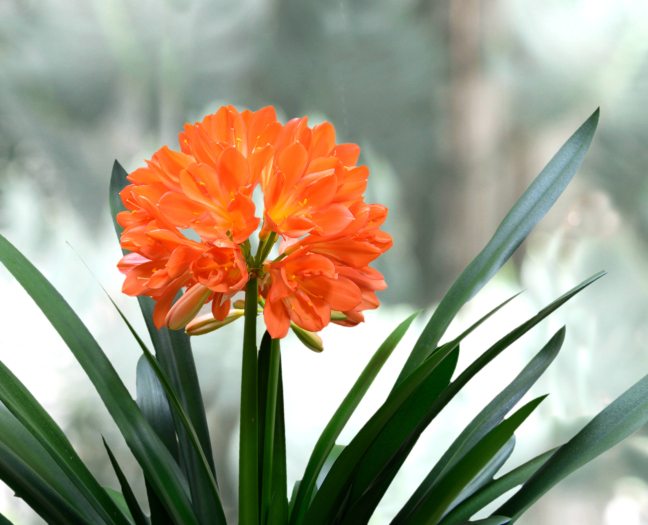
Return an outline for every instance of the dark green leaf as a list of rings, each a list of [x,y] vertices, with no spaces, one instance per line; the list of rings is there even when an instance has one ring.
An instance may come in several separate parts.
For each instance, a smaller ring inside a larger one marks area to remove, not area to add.
[[[169,452],[143,416],[111,364],[90,333],[67,303],[35,267],[0,234],[0,259],[33,299],[68,346],[94,385],[138,462],[175,519],[184,525],[197,523],[183,484],[183,476]]]
[[[65,474],[75,485],[85,500],[89,502],[105,522],[110,523],[129,524],[127,520],[78,456],[63,432],[49,415],[18,379],[4,364],[0,362],[0,399],[11,413],[16,417],[29,433],[36,438]]]
[[[156,358],[149,350],[115,302],[108,296],[113,305],[140,347],[147,364],[149,373],[153,373],[157,382],[157,386],[162,388],[170,405],[172,412],[177,418],[181,425],[182,430],[186,433],[193,452],[199,460],[197,467],[195,493],[199,495],[199,504],[195,502],[196,509],[201,522],[212,524],[225,524],[225,518],[215,477],[212,472],[207,458],[202,448],[197,434],[173,389],[168,378],[161,368]],[[143,366],[142,371],[147,370]]]
[[[429,494],[418,506],[408,519],[407,523],[434,524],[441,518],[453,501],[509,440],[515,431],[533,411],[546,396],[542,396],[526,404],[511,416],[503,421],[482,438],[470,451],[449,470],[437,484],[433,493]]]
[[[109,187],[109,205],[114,226],[118,236],[120,235],[122,230],[121,226],[117,223],[116,218],[117,213],[125,210],[125,208],[119,194],[124,187],[128,184],[127,178],[128,174],[126,171],[117,160],[114,160]]]
[[[163,388],[149,363],[144,355],[141,355],[137,363],[136,374],[136,381],[137,403],[144,415],[172,455],[177,456],[177,442],[170,408]]]
[[[295,524],[301,523],[311,499],[315,483],[326,460],[335,446],[335,441],[364,396],[377,375],[419,312],[413,314],[396,327],[374,354],[322,432],[314,448],[304,473],[303,479],[297,492],[290,523]]]
[[[499,497],[515,487],[524,483],[549,459],[557,449],[553,449],[542,454],[523,464],[497,479],[492,481],[483,487],[456,507],[442,519],[439,525],[457,525],[465,523],[469,518],[491,503]]]
[[[30,471],[29,475],[38,479],[34,486],[26,490],[38,491],[40,487],[45,487],[44,492],[48,497],[55,497],[58,506],[65,514],[70,516],[74,515],[89,522],[101,523],[102,519],[82,493],[63,471],[40,443],[4,406],[0,405],[0,442],[4,447],[5,455],[12,456],[7,460],[16,463],[21,463],[20,470]]]
[[[279,375],[277,379],[277,404],[275,417],[274,430],[272,472],[270,503],[267,521],[268,525],[285,525],[288,521],[288,485],[286,469],[286,431],[284,421],[283,382],[280,355],[278,351],[276,356],[279,357]],[[277,352],[279,348],[277,341]]]
[[[120,492],[109,487],[105,487],[104,489],[108,495],[115,504],[121,511],[127,517],[132,524],[133,520],[131,514],[123,494]]]
[[[0,479],[15,492],[16,496],[22,499],[50,525],[68,525],[72,523],[83,523],[87,518],[82,517],[46,482],[7,447],[0,442]]]
[[[129,483],[114,455],[103,437],[102,438],[103,443],[114,471],[118,479],[122,492],[123,500],[126,505],[135,525],[149,525],[149,522],[141,508]]]
[[[502,467],[510,457],[515,447],[515,436],[512,436],[493,457],[489,461],[486,465],[464,488],[451,504],[448,507],[446,513],[457,506],[493,479],[495,475]]]
[[[443,385],[447,384],[455,368],[458,355],[458,348],[454,342],[447,349],[425,363],[394,390],[387,400],[365,425],[344,450],[329,472],[308,510],[304,522],[310,525],[320,524],[327,525],[334,522],[339,513],[344,511],[345,503],[348,499],[350,487],[359,464],[363,461],[367,451],[381,434],[387,425],[391,424],[394,419],[413,399],[421,384],[431,383],[430,388],[437,389],[436,383]]]
[[[168,378],[174,391],[198,436],[203,452],[206,457],[214,478],[216,474],[203,400],[189,338],[183,331],[169,330],[165,328],[157,329],[153,323],[152,314],[154,303],[150,298],[141,296],[138,299],[156,355],[162,369]],[[200,455],[195,451],[182,422],[172,413],[179,444],[181,464],[189,482],[192,499],[200,515],[207,516],[213,507],[204,489],[209,483],[203,472]],[[122,231],[116,220],[117,213],[124,210],[123,204],[118,194],[128,182],[126,178],[127,174],[119,163],[115,161],[111,177],[109,201],[114,224],[118,237]]]
[[[177,444],[175,430],[172,417],[166,396],[160,383],[144,355],[141,355],[138,361],[136,371],[136,381],[137,403],[145,417],[172,455],[177,459]],[[171,522],[171,518],[156,494],[152,484],[145,478],[145,483],[152,524],[161,524]]]
[[[575,436],[556,451],[553,455],[497,512],[511,516],[513,522],[551,488],[565,477],[623,440],[648,422],[648,376],[645,376],[604,409]]]
[[[504,389],[474,418],[448,449],[398,514],[397,519],[405,519],[414,507],[433,490],[436,480],[441,476],[459,460],[488,432],[497,425],[545,371],[557,355],[564,340],[565,329],[561,328],[509,385]]]
[[[397,381],[399,383],[418,366],[437,345],[450,323],[462,306],[474,296],[492,277],[509,258],[530,232],[552,206],[570,181],[580,166],[589,147],[598,123],[599,113],[598,108],[560,149],[529,187],[506,216],[487,245],[456,280],[439,304],[413,349]]]
[[[475,375],[498,355],[515,341],[572,297],[603,275],[599,273],[580,284],[544,308],[535,316],[512,331],[497,342],[464,370],[455,381],[442,390],[438,396],[432,397],[427,394],[428,388],[435,388],[435,383],[425,380],[420,381],[421,376],[428,377],[434,370],[458,344],[457,339],[445,344],[434,352],[411,374],[413,381],[405,380],[418,392],[411,395],[407,403],[400,408],[398,415],[386,430],[382,430],[379,444],[368,445],[363,458],[359,461],[354,473],[352,493],[346,495],[348,507],[356,506],[353,516],[357,519],[368,519],[373,509],[377,505],[420,435],[434,418]],[[337,513],[343,513],[342,505],[338,502]],[[389,400],[399,391],[398,387],[390,395]],[[416,417],[407,417],[411,415],[422,415],[417,421]]]
[[[272,508],[275,491],[274,482],[278,481],[281,485],[286,486],[286,480],[277,480],[275,471],[275,459],[285,462],[285,456],[275,457],[275,440],[277,432],[276,426],[279,382],[281,367],[280,345],[279,340],[271,339],[267,331],[263,338],[259,353],[258,375],[259,383],[258,393],[260,450],[259,465],[260,499],[260,515],[261,523],[266,523]],[[287,500],[280,502],[275,502],[287,506]],[[284,487],[283,494],[288,490]]]
[[[510,517],[502,516],[493,516],[475,521],[468,522],[469,524],[478,525],[508,525],[511,521]]]

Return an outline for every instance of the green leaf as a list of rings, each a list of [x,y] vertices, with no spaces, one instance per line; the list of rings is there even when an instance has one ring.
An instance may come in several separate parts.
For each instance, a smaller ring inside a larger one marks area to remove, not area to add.
[[[342,452],[317,492],[303,522],[313,525],[319,524],[326,525],[333,522],[341,516],[349,496],[349,491],[359,464],[364,460],[368,450],[385,429],[394,419],[413,399],[421,384],[430,383],[433,389],[442,388],[449,380],[455,368],[458,355],[458,347],[454,343],[446,348],[448,350],[438,354],[438,358],[432,359],[425,363],[393,391],[387,400],[370,419]]]
[[[372,357],[322,432],[316,443],[305,470],[303,478],[296,495],[290,521],[291,525],[302,523],[307,507],[311,500],[316,481],[327,459],[334,448],[336,440],[379,372],[396,347],[419,312],[416,312],[399,324],[378,349]]]
[[[143,416],[110,362],[83,323],[56,290],[16,248],[0,235],[0,260],[27,291],[66,343],[92,382],[137,460],[175,520],[186,525],[196,523],[196,519],[183,486],[183,476],[169,452]]]
[[[166,396],[160,383],[146,358],[142,354],[138,361],[136,369],[136,381],[137,403],[145,417],[175,459],[178,455],[176,435],[172,417]],[[170,523],[171,518],[156,494],[152,484],[145,478],[145,483],[151,516],[151,521],[155,524]]]
[[[206,455],[203,450],[197,434],[194,428],[173,389],[168,378],[161,368],[157,360],[144,343],[126,317],[109,295],[110,300],[143,352],[142,358],[145,359],[150,371],[154,374],[158,386],[162,387],[174,415],[180,423],[182,430],[186,433],[193,452],[199,460],[198,471],[194,473],[196,477],[196,485],[195,490],[201,504],[194,504],[201,522],[212,524],[225,524],[225,518],[215,477],[212,472]],[[143,366],[141,370],[147,370]]]
[[[116,217],[119,212],[126,210],[119,194],[124,187],[129,183],[127,179],[128,174],[126,171],[117,160],[114,160],[109,187],[109,205],[114,226],[118,236],[121,234],[122,228],[117,222]]]
[[[261,523],[266,523],[272,505],[274,474],[273,470],[275,457],[275,442],[276,430],[275,426],[277,411],[278,382],[281,366],[279,340],[273,340],[266,331],[263,338],[259,353],[259,367],[258,371],[259,385],[258,393],[259,397],[259,433],[260,439],[259,456],[260,506],[260,513]]]
[[[124,496],[122,493],[116,490],[109,487],[104,487],[104,489],[108,495],[115,504],[122,512],[125,515],[129,518],[129,522],[133,522],[132,517]]]
[[[116,475],[122,491],[121,495],[132,519],[135,525],[149,525],[149,522],[141,508],[129,483],[110,448],[104,438],[102,436],[102,440],[111,464]]]
[[[15,492],[16,496],[22,499],[50,525],[68,525],[72,523],[83,523],[87,518],[81,516],[46,482],[33,469],[28,466],[3,443],[0,443],[0,479]]]
[[[284,416],[283,387],[282,372],[280,368],[279,376],[277,411],[275,426],[275,441],[273,469],[273,478],[272,485],[273,489],[270,512],[268,519],[268,525],[285,525],[288,521],[289,509],[288,507],[287,484],[286,447]]]
[[[338,458],[345,448],[345,446],[340,444],[336,443],[331,450],[322,467],[317,480],[316,486],[318,487],[322,484],[328,473]]]
[[[467,330],[456,339],[442,346],[430,355],[411,375],[414,381],[403,381],[411,385],[417,384],[407,403],[403,404],[387,429],[380,430],[381,436],[377,436],[372,444],[367,446],[354,471],[352,493],[347,495],[347,508],[357,507],[353,514],[355,520],[368,519],[387,489],[420,435],[436,416],[472,378],[506,348],[572,297],[603,275],[599,273],[580,284],[544,308],[536,315],[499,340],[472,363],[450,384],[435,396],[428,395],[429,389],[437,389],[439,384],[447,385],[449,380],[429,379],[430,374],[434,374],[434,368],[446,358],[458,345],[458,340],[472,329]],[[336,512],[344,514],[345,510],[339,502]],[[390,396],[390,400],[398,390],[398,386]],[[429,377],[420,381],[420,377]]]
[[[163,388],[154,371],[143,354],[138,360],[136,370],[136,381],[137,403],[143,414],[149,422],[169,451],[177,458],[177,444],[174,426],[171,412],[168,401]]]
[[[509,440],[515,431],[542,401],[547,396],[542,396],[528,403],[498,425],[487,434],[459,461],[444,475],[435,488],[434,492],[428,495],[418,506],[408,519],[407,523],[434,524],[440,519],[454,500],[500,450]]]
[[[266,331],[260,346],[258,361],[259,385],[258,393],[259,397],[259,435],[263,437],[263,445],[259,451],[259,472],[261,503],[261,523],[266,523],[274,525],[283,525],[287,523],[288,512],[286,466],[285,433],[283,405],[283,391],[279,340],[272,340]]]
[[[491,516],[491,517],[469,522],[469,524],[480,525],[507,525],[510,523],[512,523],[510,518],[505,516]]]
[[[163,371],[169,379],[173,389],[197,434],[215,480],[216,474],[203,400],[189,338],[183,331],[170,330],[163,328],[158,330],[154,325],[152,315],[154,303],[150,298],[142,296],[138,299],[157,358]],[[200,515],[208,515],[213,507],[210,500],[206,498],[204,487],[210,483],[202,473],[201,459],[194,449],[181,421],[173,414],[174,423],[179,443],[181,464],[189,482],[192,499]],[[109,201],[116,232],[119,237],[122,229],[116,221],[116,214],[125,209],[119,195],[124,186],[128,184],[126,172],[116,160],[111,175]]]
[[[497,512],[511,516],[513,522],[551,488],[565,477],[623,440],[648,422],[648,376],[645,376],[604,409],[575,436],[555,452],[551,457]]]
[[[335,515],[344,513],[349,496],[349,487],[352,482],[360,463],[371,466],[371,462],[365,458],[370,447],[380,452],[382,446],[373,446],[381,433],[388,435],[393,434],[398,437],[389,441],[390,448],[398,447],[404,442],[400,441],[404,433],[403,420],[411,422],[411,410],[419,411],[421,405],[428,406],[432,399],[430,392],[438,392],[448,385],[457,363],[459,342],[518,295],[516,294],[493,309],[467,329],[454,340],[442,346],[429,358],[406,380],[395,388],[381,408],[359,433],[341,455],[340,461],[336,462],[319,490],[307,514],[310,524],[312,520],[320,520],[323,524],[334,519]],[[408,453],[407,446],[413,446],[414,440],[408,439],[396,456],[396,460],[382,465],[388,471],[371,493],[367,494],[376,506],[381,496],[381,491],[386,490],[391,476],[395,475],[398,468],[397,462],[404,459]],[[370,504],[365,504],[361,506],[362,514],[358,519],[367,521],[371,513]]]
[[[492,480],[495,475],[502,467],[510,457],[515,447],[515,436],[512,436],[493,457],[489,461],[486,465],[462,490],[459,494],[448,507],[446,514],[485,485]]]
[[[463,305],[471,299],[492,277],[501,267],[553,205],[570,181],[580,166],[589,147],[598,123],[599,113],[598,108],[560,149],[520,198],[503,220],[486,246],[466,268],[454,283],[439,304],[408,358],[397,381],[399,383],[418,366],[437,345],[449,325]]]
[[[497,425],[538,379],[553,361],[557,355],[564,341],[565,329],[561,328],[508,386],[503,390],[472,420],[444,454],[398,514],[397,519],[405,519],[427,494],[434,490],[435,483],[447,470],[453,466],[488,432]]]
[[[126,518],[119,510],[76,453],[64,433],[38,402],[17,378],[4,364],[0,362],[0,399],[7,408],[20,422],[40,443],[101,517],[103,521],[110,523],[129,524]]]
[[[13,525],[4,515],[0,514],[0,525]]]
[[[472,516],[484,508],[505,493],[527,481],[553,454],[558,449],[553,449],[540,455],[512,470],[506,474],[490,482],[449,512],[439,523],[439,525],[459,525],[464,523]]]
[[[60,510],[61,516],[74,517],[78,520],[101,523],[102,519],[71,479],[63,471],[40,443],[4,406],[0,405],[0,443],[7,462],[20,465],[15,468],[14,475],[22,475],[21,472],[25,472],[24,479],[20,482],[25,482],[25,486],[22,492],[27,494],[26,502],[31,494],[31,499],[48,501],[52,498],[58,516]],[[51,514],[54,509],[48,507],[38,514]],[[1,478],[18,492],[22,491],[15,488],[9,482],[9,478]],[[26,481],[27,477],[36,479],[32,485]]]

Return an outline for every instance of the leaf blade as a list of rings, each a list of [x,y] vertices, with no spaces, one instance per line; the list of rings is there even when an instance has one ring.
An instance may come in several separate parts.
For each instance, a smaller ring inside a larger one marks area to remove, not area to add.
[[[441,476],[459,460],[489,431],[495,427],[540,377],[556,357],[564,341],[565,331],[564,327],[558,331],[511,383],[500,392],[466,427],[443,455],[397,515],[397,519],[405,519],[427,494],[434,490],[435,483]]]
[[[298,524],[302,522],[312,495],[319,474],[329,455],[335,446],[335,441],[339,435],[380,371],[414,320],[420,312],[416,312],[400,323],[380,346],[374,354],[320,435],[313,449],[295,497],[293,509],[291,513],[291,524]]]
[[[397,380],[397,385],[422,362],[425,357],[436,346],[459,309],[481,289],[508,259],[535,226],[552,206],[578,170],[591,143],[598,123],[599,113],[598,108],[578,129],[557,152],[505,217],[490,240],[485,247],[460,275],[440,302],[412,351]]]
[[[92,382],[139,463],[152,480],[157,491],[176,520],[189,524],[196,524],[196,519],[181,481],[182,475],[170,454],[143,416],[110,362],[86,327],[59,293],[45,278],[4,236],[0,235],[0,260],[33,299],[65,342]]]
[[[497,511],[511,516],[513,522],[531,505],[557,483],[576,470],[612,447],[643,426],[648,422],[648,375],[637,382],[604,409],[575,436],[557,450],[527,482]]]

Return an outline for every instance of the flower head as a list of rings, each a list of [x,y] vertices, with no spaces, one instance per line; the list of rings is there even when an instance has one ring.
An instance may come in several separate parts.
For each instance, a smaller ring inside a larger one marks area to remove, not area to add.
[[[180,152],[162,146],[144,166],[131,172],[121,197],[126,209],[116,217],[122,227],[121,246],[128,251],[117,266],[126,276],[122,290],[129,295],[147,295],[155,300],[154,321],[157,327],[183,328],[195,318],[205,304],[210,303],[214,324],[201,317],[201,326],[222,326],[230,313],[231,297],[244,290],[250,278],[259,278],[259,289],[266,327],[273,338],[284,337],[291,325],[315,333],[332,321],[351,326],[363,320],[362,311],[379,306],[376,292],[387,287],[381,274],[368,265],[391,246],[391,237],[380,229],[388,211],[382,206],[363,202],[368,175],[366,166],[358,166],[359,148],[352,144],[336,144],[334,127],[328,122],[309,128],[306,117],[280,124],[272,107],[241,112],[228,105],[193,125],[187,124],[179,136]],[[264,210],[257,210],[252,196],[257,188],[262,190]],[[258,251],[252,255],[252,246],[258,230]],[[276,240],[281,240],[276,256],[272,250]]]

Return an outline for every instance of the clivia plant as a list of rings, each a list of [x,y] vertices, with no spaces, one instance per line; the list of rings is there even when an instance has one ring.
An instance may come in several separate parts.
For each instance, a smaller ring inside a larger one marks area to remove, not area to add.
[[[148,504],[139,501],[106,441],[102,443],[119,482],[119,490],[101,486],[74,450],[62,430],[8,368],[0,363],[0,477],[45,521],[52,524],[185,525],[318,525],[367,523],[422,432],[474,376],[510,345],[603,274],[586,279],[492,344],[461,372],[455,371],[462,340],[515,297],[494,308],[457,337],[444,341],[444,333],[461,308],[493,277],[561,194],[581,164],[598,123],[598,109],[565,143],[505,217],[489,242],[456,280],[432,314],[383,404],[348,443],[338,443],[340,433],[417,314],[402,321],[379,347],[320,434],[299,481],[290,489],[287,482],[280,340],[292,330],[311,350],[323,350],[318,332],[330,322],[351,327],[363,321],[363,311],[378,307],[377,293],[387,287],[382,275],[369,265],[391,247],[392,238],[380,228],[388,214],[385,207],[363,201],[369,170],[358,163],[359,149],[355,144],[336,144],[334,127],[326,122],[310,128],[306,118],[279,123],[272,107],[242,112],[229,105],[179,133],[179,151],[163,146],[145,165],[128,174],[116,161],[110,183],[110,205],[124,255],[117,267],[125,276],[123,292],[137,297],[148,328],[152,349],[115,305],[142,355],[137,366],[137,401],[133,399],[108,358],[76,314],[40,272],[6,239],[0,236],[0,260],[36,302],[88,375],[144,474]],[[543,400],[545,395],[515,407],[558,354],[566,332],[562,327],[515,378],[465,427],[394,517],[392,524],[458,525],[466,523],[511,524],[559,481],[648,422],[648,375],[626,391],[567,442],[500,474],[515,446],[515,431]],[[238,510],[238,520],[228,521],[221,498],[201,392],[189,340],[239,319],[243,321]],[[484,516],[483,509],[512,489],[516,489],[499,507]]]

